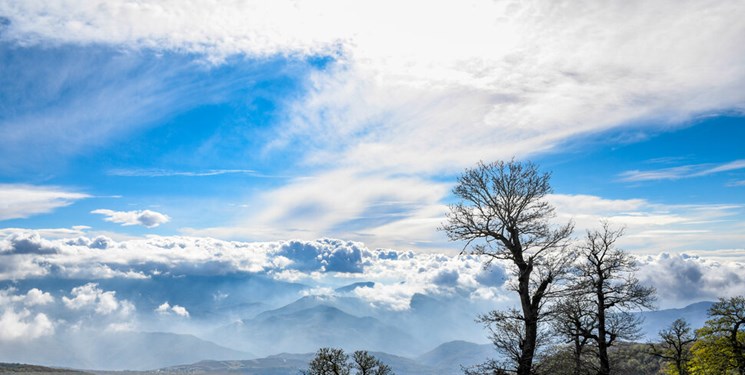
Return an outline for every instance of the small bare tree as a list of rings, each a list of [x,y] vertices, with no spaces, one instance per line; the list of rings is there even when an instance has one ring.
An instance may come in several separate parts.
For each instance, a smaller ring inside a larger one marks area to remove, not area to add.
[[[649,343],[651,354],[655,356],[671,362],[675,371],[674,375],[688,375],[687,364],[691,357],[690,348],[691,344],[697,340],[689,324],[684,319],[678,319],[673,322],[669,328],[664,329],[659,332],[659,336],[662,342],[658,344]]]
[[[302,372],[306,375],[350,375],[350,371],[348,363],[349,356],[341,349],[338,349],[325,347],[319,349],[312,361],[309,364],[309,370]]]
[[[315,357],[310,361],[308,370],[300,371],[304,375],[351,375],[352,369],[356,370],[356,375],[394,375],[391,367],[381,361],[366,351],[354,351],[351,361],[348,355],[344,353],[343,349],[328,348],[326,347],[318,350]]]
[[[356,369],[358,375],[392,375],[393,373],[391,368],[375,357],[371,355],[366,351],[355,351],[352,356],[353,362],[352,367]]]
[[[521,309],[504,313],[489,314],[481,319],[486,322],[493,321],[497,326],[497,330],[505,330],[516,334],[507,345],[497,347],[515,360],[515,370],[518,375],[530,375],[539,337],[539,323],[545,319],[544,305],[553,292],[552,287],[565,273],[569,258],[564,252],[573,229],[572,222],[557,228],[551,226],[550,221],[554,216],[554,208],[544,199],[551,191],[549,173],[541,174],[533,163],[513,161],[506,162],[479,163],[476,168],[466,170],[459,180],[452,193],[461,200],[451,207],[445,224],[441,227],[452,241],[467,241],[463,251],[487,257],[487,265],[496,260],[506,260],[513,265],[514,281],[510,284],[519,296]],[[508,344],[511,348],[504,350]]]
[[[576,267],[577,285],[577,292],[586,294],[593,300],[596,325],[596,329],[591,332],[586,332],[585,336],[595,341],[599,364],[598,375],[610,375],[610,362],[607,349],[618,340],[631,340],[639,337],[640,319],[628,312],[634,308],[653,308],[655,288],[642,286],[633,274],[638,268],[634,258],[616,247],[616,242],[623,234],[623,229],[613,229],[605,220],[600,231],[588,231],[584,243],[579,246],[580,261]]]
[[[594,304],[583,295],[575,293],[570,293],[553,307],[554,315],[553,313],[552,325],[556,333],[564,337],[567,342],[571,343],[572,347],[573,361],[573,375],[580,375],[583,373],[585,348],[591,340],[588,334],[597,328],[597,317],[594,311]]]

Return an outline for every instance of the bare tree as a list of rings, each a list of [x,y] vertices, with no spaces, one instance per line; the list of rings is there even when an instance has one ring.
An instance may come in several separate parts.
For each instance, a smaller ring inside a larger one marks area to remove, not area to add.
[[[390,367],[378,359],[371,355],[366,351],[355,351],[352,356],[353,362],[352,367],[358,370],[357,375],[392,375],[392,371]]]
[[[597,329],[597,317],[594,311],[594,304],[582,295],[575,293],[571,293],[565,297],[553,307],[554,315],[553,313],[552,325],[556,333],[562,336],[572,345],[573,363],[573,374],[578,375],[583,374],[585,348],[591,340],[587,333]]]
[[[669,328],[664,329],[659,332],[659,336],[663,342],[657,344],[649,343],[652,355],[663,359],[672,363],[676,372],[675,375],[688,375],[687,364],[691,357],[690,348],[691,344],[697,340],[689,324],[684,319],[678,319],[673,322]]]
[[[309,364],[309,370],[302,372],[306,375],[350,375],[350,369],[348,363],[347,364],[349,358],[342,349],[337,349],[324,347],[319,350]]]
[[[342,349],[328,348],[320,348],[316,355],[309,364],[309,369],[300,372],[305,375],[350,375],[353,368],[357,371],[355,375],[395,375],[390,367],[366,351],[354,351],[351,361],[349,357]]]
[[[579,246],[580,261],[577,265],[577,292],[589,294],[595,305],[596,330],[589,332],[585,332],[585,336],[595,341],[599,365],[598,373],[602,375],[610,375],[610,363],[607,349],[618,340],[631,340],[639,337],[639,318],[629,313],[630,308],[653,308],[655,288],[642,286],[633,274],[638,268],[634,259],[628,254],[616,247],[616,242],[623,234],[623,229],[613,229],[605,220],[600,231],[588,231],[584,243]]]
[[[494,319],[494,321],[508,323],[506,328],[514,332],[515,320],[521,325],[519,329],[520,339],[513,353],[506,352],[516,360],[515,369],[518,375],[530,375],[539,337],[539,323],[545,319],[544,304],[552,295],[552,286],[565,273],[568,257],[562,253],[573,230],[572,222],[557,228],[550,226],[550,221],[554,216],[554,208],[544,199],[551,191],[549,173],[541,174],[533,163],[513,161],[507,162],[479,163],[476,168],[467,170],[459,179],[453,192],[460,200],[457,204],[451,205],[447,220],[442,227],[452,241],[467,241],[463,251],[487,257],[487,264],[497,260],[505,260],[512,263],[515,280],[510,284],[520,297],[519,319]],[[506,316],[513,317],[509,312]]]

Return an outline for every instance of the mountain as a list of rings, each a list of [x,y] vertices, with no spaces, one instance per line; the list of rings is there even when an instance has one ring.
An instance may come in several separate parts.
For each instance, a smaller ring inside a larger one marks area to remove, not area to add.
[[[0,363],[0,373],[40,374],[48,374],[71,375],[91,375],[91,373],[83,372],[75,370],[64,369],[47,367],[43,366],[15,363]]]
[[[234,361],[201,361],[193,364],[173,366],[150,371],[130,372],[123,373],[119,372],[95,371],[94,374],[105,375],[180,375],[184,374],[195,375],[204,375],[208,374],[227,375],[247,374],[256,375],[297,375],[300,370],[306,370],[315,353],[295,354],[284,353],[258,359]],[[450,372],[425,365],[413,359],[397,356],[382,352],[370,352],[374,356],[390,366],[397,375],[453,375],[460,374],[460,372]]]
[[[468,367],[483,363],[489,358],[493,358],[497,355],[492,344],[479,344],[463,341],[452,341],[440,345],[432,350],[417,357],[416,360],[420,363],[437,369],[443,373],[450,373],[457,374],[462,373],[461,366]]]
[[[210,374],[245,374],[278,375],[297,375],[301,369],[305,369],[312,358],[314,354],[305,354],[301,355],[293,354],[281,354],[258,359],[237,361],[216,361],[212,360],[206,361],[202,361],[188,365],[182,365],[159,369],[149,373],[166,374],[189,374],[193,375]]]
[[[14,343],[0,342],[0,361],[23,362],[83,369],[118,370],[145,370],[208,359],[242,359],[251,358],[250,354],[226,348],[190,335],[166,333],[124,332],[104,332],[96,334],[89,332],[82,334],[78,332],[62,334],[56,336]]]
[[[708,301],[704,301],[685,306],[687,307],[642,312],[638,313],[644,320],[642,327],[642,332],[645,340],[657,340],[659,331],[669,327],[674,320],[681,318],[687,321],[693,329],[697,329],[703,326],[708,317],[708,310],[715,302]]]
[[[432,344],[457,340],[470,341],[481,341],[486,339],[487,334],[482,324],[475,322],[478,315],[490,311],[489,307],[477,304],[471,299],[456,295],[449,297],[436,297],[417,293],[411,297],[409,309],[402,311],[392,311],[382,314],[378,318],[406,332],[424,342]],[[420,352],[430,348],[430,347],[421,348]]]
[[[298,304],[260,314],[255,318],[241,321],[218,329],[211,337],[231,347],[238,348],[264,355],[280,352],[313,352],[322,346],[339,347],[348,350],[356,350],[362,348],[373,351],[378,350],[407,354],[414,354],[420,345],[418,341],[402,331],[371,317],[360,317],[352,315],[335,307],[321,304],[306,308]]]

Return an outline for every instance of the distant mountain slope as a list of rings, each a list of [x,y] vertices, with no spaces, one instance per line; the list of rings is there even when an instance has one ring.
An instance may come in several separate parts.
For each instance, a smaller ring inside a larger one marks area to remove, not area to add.
[[[358,317],[347,313],[335,307],[326,305],[317,305],[308,308],[296,310],[297,306],[288,307],[259,314],[256,318],[242,321],[218,329],[212,336],[229,346],[242,349],[263,355],[279,352],[313,352],[322,346],[338,347],[350,350],[365,348],[372,351],[383,350],[399,353],[414,354],[419,344],[413,337],[372,317]]]
[[[250,354],[226,348],[190,335],[163,333],[118,332],[93,335],[89,333],[84,335],[70,334],[12,344],[0,343],[0,360],[83,369],[118,370],[145,370],[208,359],[250,359]]]
[[[416,360],[421,363],[431,367],[436,368],[444,373],[451,373],[455,374],[462,373],[461,366],[467,367],[483,363],[489,358],[493,358],[497,355],[492,344],[479,344],[463,341],[452,341],[440,345],[432,350],[417,357]]]
[[[91,375],[91,373],[84,372],[76,370],[64,369],[56,368],[34,365],[14,363],[0,363],[0,373],[4,374],[7,373],[34,374],[49,374],[72,375]]]
[[[689,305],[683,308],[667,309],[652,311],[645,311],[638,314],[645,319],[642,328],[642,332],[647,340],[654,340],[658,339],[658,332],[663,329],[669,327],[671,323],[677,319],[681,318],[687,321],[693,329],[697,329],[703,326],[708,317],[707,313],[709,309],[714,302],[708,301],[704,301]]]
[[[252,360],[234,361],[202,361],[188,365],[173,366],[152,371],[127,373],[126,375],[152,375],[156,374],[165,375],[171,374],[176,375],[186,374],[195,375],[204,375],[208,374],[227,375],[247,374],[256,375],[297,375],[300,370],[307,369],[309,362],[314,358],[314,353],[296,354],[280,354]],[[380,352],[372,352],[372,354],[390,366],[397,375],[454,375],[459,373],[452,373],[429,367],[411,359]],[[102,375],[124,375],[123,373],[95,372]]]

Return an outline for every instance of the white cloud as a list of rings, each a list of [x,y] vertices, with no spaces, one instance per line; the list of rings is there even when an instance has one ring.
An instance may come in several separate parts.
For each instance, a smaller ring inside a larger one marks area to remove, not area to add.
[[[90,212],[94,214],[99,214],[107,216],[104,220],[110,222],[122,224],[124,226],[140,225],[149,228],[153,228],[170,221],[170,216],[154,211],[149,210],[127,211],[115,211],[107,209],[97,209]]]
[[[71,291],[72,299],[65,296],[61,297],[64,304],[68,309],[76,310],[85,309],[91,309],[97,313],[103,315],[109,315],[115,312],[125,316],[130,314],[134,310],[134,306],[130,302],[125,300],[121,301],[117,300],[115,291],[105,291],[99,288],[97,283],[89,283],[73,288]]]
[[[576,234],[581,236],[584,231],[594,229],[599,225],[600,220],[605,219],[615,226],[627,228],[620,242],[625,249],[640,253],[654,254],[664,251],[681,252],[695,250],[711,250],[736,248],[742,244],[745,239],[742,229],[741,219],[745,213],[745,208],[741,205],[715,204],[690,205],[680,204],[662,204],[640,199],[605,199],[600,197],[587,195],[571,195],[555,194],[548,197],[549,201],[554,204],[559,220],[574,220],[576,224]]]
[[[251,204],[257,211],[253,217],[237,222],[237,226],[201,229],[184,229],[185,234],[211,236],[223,238],[248,238],[264,240],[273,240],[279,238],[298,238],[309,240],[325,236],[333,232],[334,236],[367,242],[375,237],[374,245],[380,247],[403,248],[431,241],[433,235],[438,236],[437,229],[447,208],[440,201],[449,191],[449,184],[432,182],[420,177],[399,175],[394,177],[379,173],[372,174],[350,168],[321,173],[311,178],[297,178],[280,188],[257,196]]]
[[[189,313],[187,309],[182,306],[176,305],[171,306],[167,301],[157,307],[154,311],[159,314],[164,315],[168,315],[172,313],[182,317],[189,317]]]
[[[5,237],[0,243],[0,254],[53,254],[59,252],[59,247],[51,241],[42,238],[38,232],[14,232]]]
[[[57,300],[72,314],[85,313],[115,323],[131,317],[136,308],[131,302],[119,298],[115,291],[102,289],[95,281],[105,279],[128,279],[127,284],[151,277],[196,275],[203,276],[246,274],[263,275],[280,280],[304,283],[313,289],[308,292],[328,291],[354,282],[373,281],[373,286],[355,288],[351,293],[382,309],[407,310],[412,297],[417,294],[436,296],[460,295],[476,300],[487,300],[491,303],[506,303],[512,294],[503,285],[512,276],[508,265],[496,261],[490,269],[483,269],[483,259],[471,256],[382,249],[370,250],[361,242],[326,239],[307,241],[250,242],[224,241],[208,238],[175,236],[169,237],[154,236],[142,239],[120,241],[104,250],[89,247],[89,242],[78,238],[46,240],[58,252],[41,255],[15,252],[1,256],[0,275],[6,263],[16,268],[16,279],[34,279],[40,274],[59,278],[92,281],[76,287]],[[722,243],[742,244],[742,227],[732,226],[729,239],[713,233],[706,225],[721,225],[734,208],[714,206],[658,206],[642,200],[608,200],[587,196],[551,196],[557,206],[577,209],[590,214],[577,218],[579,237],[584,227],[594,228],[600,218],[609,218],[614,225],[627,225],[627,234],[619,245],[639,256],[643,264],[640,277],[661,289],[661,298],[673,305],[725,293],[735,293],[741,286],[734,275],[740,275],[745,252],[736,245],[728,247],[713,247]],[[24,309],[53,307],[56,300],[46,291],[31,289],[22,295],[13,290],[0,291],[0,304],[17,312]],[[156,312],[187,316],[188,308],[166,302],[157,308]],[[206,294],[208,300],[219,301],[228,296],[217,289]],[[696,272],[703,274],[700,285],[677,278],[695,276]],[[675,285],[687,285],[685,292],[674,293]],[[19,273],[22,266],[38,272]],[[667,251],[672,255],[657,257],[661,251]],[[685,252],[691,256],[679,256]]]
[[[0,341],[5,340],[29,340],[44,336],[50,335],[54,333],[54,323],[43,313],[38,313],[34,315],[28,310],[24,309],[19,312],[11,309],[5,309],[0,317]]]
[[[30,307],[43,305],[47,305],[54,302],[54,298],[49,292],[44,292],[37,288],[32,288],[24,295],[15,295],[16,289],[14,288],[8,288],[0,291],[0,307],[6,307],[12,305],[22,305],[25,307]]]
[[[707,176],[712,174],[742,169],[745,169],[745,160],[737,160],[717,165],[707,164],[687,165],[662,169],[641,171],[639,170],[626,171],[620,174],[621,180],[629,182],[657,180],[674,180],[688,178]]]
[[[684,306],[690,303],[705,300],[715,300],[720,297],[729,297],[740,295],[745,288],[745,263],[735,262],[719,261],[703,257],[680,254],[661,253],[657,255],[640,258],[640,266],[639,277],[642,282],[655,287],[659,298],[663,304],[662,308]]]
[[[207,58],[217,62],[230,55],[244,54],[250,57],[330,55],[337,61],[309,78],[307,95],[290,104],[278,132],[285,135],[267,147],[274,150],[303,143],[304,165],[315,167],[315,180],[296,180],[262,196],[268,203],[251,217],[231,227],[186,232],[192,234],[227,234],[264,239],[299,237],[307,239],[330,235],[359,240],[371,235],[381,239],[377,246],[399,246],[434,240],[421,235],[436,226],[447,191],[431,181],[433,176],[456,172],[480,160],[522,157],[548,150],[570,137],[635,124],[675,125],[711,113],[741,113],[745,108],[745,71],[739,47],[745,43],[745,25],[739,20],[745,5],[736,1],[653,1],[560,3],[540,1],[416,1],[412,2],[282,1],[215,4],[210,0],[144,2],[113,1],[47,3],[42,0],[0,5],[0,12],[11,21],[3,37],[27,45],[51,43],[102,44],[137,48],[204,53]],[[370,217],[381,202],[402,201],[415,204],[397,217]],[[672,177],[686,171],[674,170],[644,178]],[[424,198],[410,198],[416,186],[425,188]],[[139,85],[123,95],[141,92]],[[145,104],[146,113],[158,112]],[[349,216],[361,219],[350,223]]]
[[[54,297],[50,293],[42,291],[36,288],[31,288],[27,293],[24,299],[24,304],[28,306],[43,305],[49,304],[54,301]]]
[[[82,199],[91,197],[86,194],[67,191],[58,187],[26,185],[20,184],[0,184],[0,194],[3,198],[3,202],[0,206],[0,220],[4,220],[20,218],[26,218],[35,215],[52,212],[55,209],[71,205],[76,201]]]
[[[176,176],[185,177],[198,177],[215,176],[227,174],[256,174],[256,172],[252,170],[238,169],[220,169],[197,171],[181,171],[157,169],[116,169],[108,172],[108,174],[114,176],[137,177],[172,177]]]
[[[29,289],[26,294],[16,295],[16,288],[7,288],[0,291],[0,311],[2,311],[0,318],[0,341],[9,340],[29,340],[53,334],[55,330],[54,324],[45,313],[39,312],[35,313],[29,309],[41,306],[48,305],[54,302],[54,299],[49,292],[44,292],[36,288]]]

